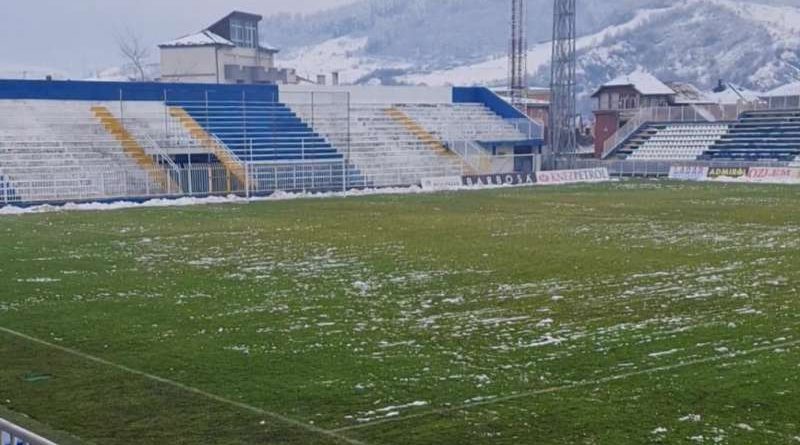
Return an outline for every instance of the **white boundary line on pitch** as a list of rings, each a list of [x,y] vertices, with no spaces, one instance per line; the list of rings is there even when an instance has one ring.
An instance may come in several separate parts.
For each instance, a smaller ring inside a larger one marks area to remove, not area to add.
[[[110,367],[132,374],[188,392],[225,404],[268,417],[286,424],[300,428],[313,433],[342,441],[351,445],[367,445],[365,442],[347,437],[336,431],[323,429],[288,417],[287,416],[213,394],[200,389],[183,384],[176,381],[164,378],[109,361],[77,350],[55,344],[5,327],[0,327],[0,331],[13,336],[69,354],[99,364]]]
[[[466,410],[478,407],[526,398],[533,396],[555,393],[590,386],[598,386],[639,376],[652,374],[684,368],[699,364],[712,363],[776,349],[800,345],[800,339],[788,342],[780,343],[716,356],[699,359],[643,370],[631,372],[589,381],[583,381],[567,385],[542,389],[505,396],[472,403],[466,403],[455,406],[441,408],[410,415],[394,417],[367,423],[340,428],[331,430],[336,433],[363,429],[384,424],[416,419],[438,414],[444,414],[455,411]]]

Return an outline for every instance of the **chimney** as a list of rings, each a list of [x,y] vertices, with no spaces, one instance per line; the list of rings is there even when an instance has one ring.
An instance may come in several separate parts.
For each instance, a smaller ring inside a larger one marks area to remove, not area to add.
[[[326,75],[322,74],[317,76],[317,82],[315,82],[319,85],[326,85]]]
[[[337,86],[339,85],[339,73],[338,71],[334,71],[331,75],[331,79],[332,85]]]

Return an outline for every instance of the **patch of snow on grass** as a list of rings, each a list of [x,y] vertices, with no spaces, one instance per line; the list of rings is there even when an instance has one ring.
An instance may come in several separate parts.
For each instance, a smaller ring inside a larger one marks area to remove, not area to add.
[[[17,282],[32,283],[53,283],[62,281],[60,279],[45,277],[41,277],[39,278],[17,279]]]
[[[415,401],[407,404],[394,406],[390,406],[365,412],[355,416],[346,416],[347,419],[355,419],[356,422],[365,423],[375,420],[384,419],[399,416],[401,411],[406,409],[422,407],[429,405],[429,402],[425,401]]]
[[[680,349],[673,349],[671,350],[665,351],[648,354],[648,356],[652,358],[656,358],[664,356],[676,354],[676,353],[680,352]]]

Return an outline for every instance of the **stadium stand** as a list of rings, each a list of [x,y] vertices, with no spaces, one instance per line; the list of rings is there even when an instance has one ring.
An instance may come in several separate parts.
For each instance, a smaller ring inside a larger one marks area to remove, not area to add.
[[[339,121],[339,112],[335,110],[316,110],[313,118],[314,126],[336,146],[348,148],[350,161],[376,186],[386,186],[417,183],[423,178],[428,177],[460,175],[463,169],[462,161],[451,154],[433,150],[429,144],[421,140],[400,122],[387,113],[391,106],[375,104],[351,105],[349,134]],[[303,110],[304,119],[311,119]]]
[[[340,190],[344,188],[420,184],[424,178],[510,172],[520,168],[529,172],[534,150],[541,147],[541,129],[486,88],[346,87],[329,93],[348,100],[319,104],[312,93],[290,89],[285,95],[295,95],[299,102],[285,103],[276,85],[224,85],[104,82],[14,81],[0,80],[0,196],[12,196],[21,202],[90,200],[209,193],[268,193],[278,190]],[[517,164],[513,158],[519,147],[526,162]],[[520,120],[528,123],[527,131],[517,130]],[[365,101],[350,103],[351,93]]]
[[[407,105],[397,107],[443,141],[455,140],[491,141],[524,141],[529,138],[519,130],[484,105],[477,103],[457,103],[453,104]]]
[[[87,102],[55,101],[17,101],[0,101],[0,113],[3,123],[0,129],[0,165],[8,182],[12,183],[20,199],[25,201],[87,199],[102,198],[122,189],[128,194],[149,194],[166,193],[166,180],[161,173],[151,177],[156,170],[143,169],[129,154],[121,141],[98,120]]]
[[[247,161],[310,160],[342,160],[343,156],[322,137],[317,134],[288,108],[284,104],[252,101],[241,102],[216,102],[209,104],[204,103],[172,102],[170,106],[183,109],[208,132],[216,136],[241,159]]]
[[[304,120],[314,123],[314,127],[341,150],[348,146],[351,161],[375,186],[386,186],[421,182],[421,178],[468,174],[491,173],[491,171],[477,171],[448,146],[454,141],[527,141],[527,137],[486,106],[474,103],[432,104],[353,104],[350,109],[350,122],[349,134],[343,131],[340,119],[341,112],[334,108],[313,110],[313,117],[310,109],[299,106],[292,107]]]
[[[244,163],[256,163],[257,181],[263,184],[280,182],[279,176],[292,174],[302,168],[302,175],[318,189],[323,182],[327,188],[338,189],[352,184],[373,185],[366,182],[359,170],[350,163],[346,165],[343,153],[315,131],[286,105],[280,102],[243,100],[239,101],[203,102],[170,102],[170,115],[179,120],[183,127],[202,145],[210,149],[221,163],[241,181],[245,175],[243,168]],[[266,165],[267,163],[302,162],[302,167],[292,166],[282,172]],[[292,184],[291,189],[297,190],[312,186],[303,179],[300,184]]]
[[[731,124],[729,130],[707,152],[702,155],[700,159],[713,160],[759,161],[793,161],[800,153],[800,110],[769,110],[765,111],[756,111],[744,113],[737,122]]]
[[[772,110],[750,111],[741,114],[735,122],[695,122],[679,123],[671,122],[647,123],[622,142],[613,153],[616,158],[632,160],[695,160],[718,161],[771,162],[795,162],[800,156],[800,109],[789,109],[785,110]]]
[[[126,155],[135,162],[143,170],[147,172],[149,176],[153,178],[159,186],[165,190],[179,190],[179,186],[175,182],[170,176],[167,170],[163,169],[155,156],[152,156],[139,141],[126,127],[121,117],[114,116],[107,106],[99,105],[91,106],[91,111],[108,133],[112,135],[121,146]],[[164,160],[170,160],[169,156],[165,156]]]
[[[728,124],[710,124],[680,124],[652,125],[639,134],[639,137],[630,141],[626,148],[620,151],[629,155],[626,159],[635,160],[695,160],[724,135],[728,129]]]

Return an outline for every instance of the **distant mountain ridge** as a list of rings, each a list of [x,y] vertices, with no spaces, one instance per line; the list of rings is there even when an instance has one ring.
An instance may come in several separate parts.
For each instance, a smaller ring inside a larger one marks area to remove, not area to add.
[[[609,79],[639,68],[647,70],[665,80],[687,81],[709,90],[720,78],[754,90],[768,90],[800,79],[800,52],[800,2],[793,0],[615,0],[579,0],[579,81],[584,95]],[[461,84],[498,85],[504,83],[507,70],[506,47],[509,9],[507,0],[365,0],[322,14],[301,17],[275,16],[264,20],[264,35],[269,42],[284,48],[278,63],[288,67],[297,67],[300,74],[311,75],[340,70],[343,80],[356,83]],[[552,0],[529,0],[529,62],[532,84],[546,85],[549,81],[549,55]]]

